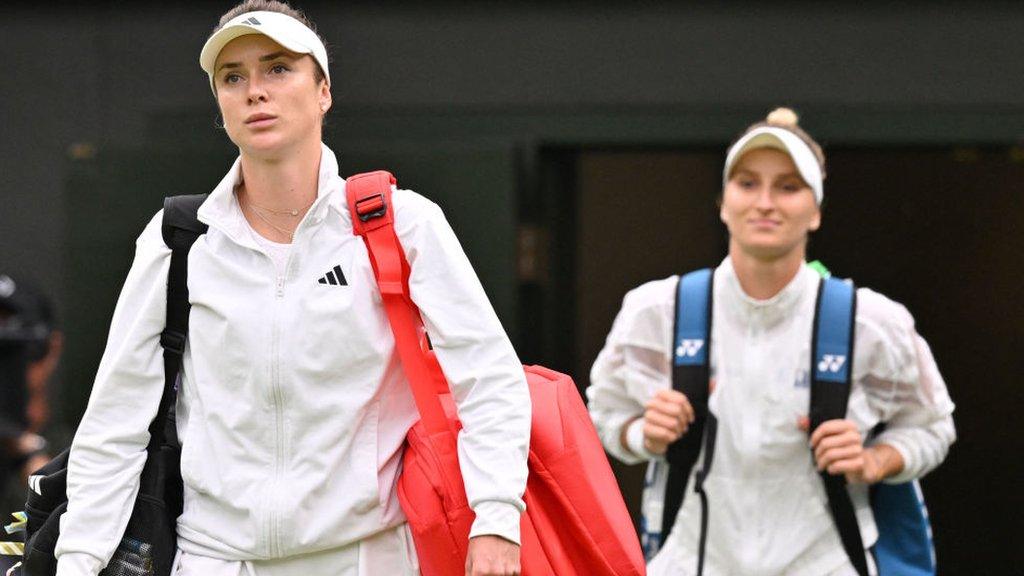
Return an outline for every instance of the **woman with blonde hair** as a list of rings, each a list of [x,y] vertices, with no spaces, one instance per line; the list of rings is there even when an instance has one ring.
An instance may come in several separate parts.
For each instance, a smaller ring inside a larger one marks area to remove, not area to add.
[[[799,126],[794,112],[780,108],[742,133],[727,153],[719,214],[729,233],[729,254],[708,279],[710,340],[677,340],[677,293],[682,293],[680,276],[646,283],[628,293],[592,371],[589,408],[607,451],[625,463],[652,462],[645,498],[647,548],[652,554],[649,575],[721,575],[860,576],[877,571],[870,550],[878,537],[867,488],[881,482],[896,484],[919,478],[941,463],[955,437],[951,401],[927,344],[915,331],[913,319],[903,306],[867,288],[856,289],[852,366],[845,417],[831,418],[810,431],[811,382],[819,376],[810,372],[820,274],[805,262],[808,237],[821,226],[825,159],[820,146]],[[865,550],[851,550],[833,519],[824,477],[842,477],[856,516],[853,531]],[[706,347],[710,346],[701,398],[691,398],[673,387],[673,370]],[[671,494],[662,466],[675,445],[689,439],[701,454]],[[838,368],[846,359],[832,356],[826,368]],[[666,503],[682,500],[674,518]],[[702,428],[704,441],[692,437],[695,423]]]

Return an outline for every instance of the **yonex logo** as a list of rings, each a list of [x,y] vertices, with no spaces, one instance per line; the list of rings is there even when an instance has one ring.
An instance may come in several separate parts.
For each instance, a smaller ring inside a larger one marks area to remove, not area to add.
[[[838,355],[823,355],[821,360],[818,365],[819,371],[824,372],[839,373],[846,361],[846,356]]]
[[[261,25],[261,24],[255,17],[251,17],[246,20],[241,23],[243,23],[255,25]]]
[[[323,285],[342,286],[346,286],[348,285],[340,265],[336,265],[332,270],[328,272],[318,280],[318,283]]]
[[[704,340],[698,339],[684,339],[676,349],[676,355],[682,357],[692,357],[696,356],[704,345]]]

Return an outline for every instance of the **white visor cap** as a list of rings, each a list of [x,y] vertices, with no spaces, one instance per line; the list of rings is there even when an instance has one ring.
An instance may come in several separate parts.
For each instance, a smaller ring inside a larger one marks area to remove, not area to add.
[[[200,66],[209,76],[211,87],[214,91],[215,67],[216,60],[224,46],[238,37],[250,34],[261,34],[270,38],[289,51],[301,54],[310,54],[319,65],[330,85],[330,80],[326,48],[317,35],[308,27],[290,16],[275,12],[257,11],[243,14],[231,20],[209,37],[202,49],[199,60]]]
[[[723,176],[723,185],[727,183],[735,163],[746,153],[755,149],[764,148],[773,148],[786,153],[790,156],[802,178],[810,187],[814,194],[817,204],[821,204],[823,197],[823,177],[821,168],[813,151],[802,139],[790,131],[783,128],[767,126],[755,129],[745,135],[732,146],[727,155]]]

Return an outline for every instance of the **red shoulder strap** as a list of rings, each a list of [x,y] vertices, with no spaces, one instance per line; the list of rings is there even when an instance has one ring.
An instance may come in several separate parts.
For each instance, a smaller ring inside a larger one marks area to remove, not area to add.
[[[347,201],[352,220],[353,232],[364,239],[403,367],[409,381],[422,422],[430,433],[452,431],[437,394],[438,386],[434,375],[440,373],[436,366],[436,360],[428,356],[419,343],[424,330],[419,310],[410,297],[408,284],[409,266],[394,228],[394,212],[391,200],[392,186],[396,184],[395,177],[385,170],[353,175],[346,180]]]

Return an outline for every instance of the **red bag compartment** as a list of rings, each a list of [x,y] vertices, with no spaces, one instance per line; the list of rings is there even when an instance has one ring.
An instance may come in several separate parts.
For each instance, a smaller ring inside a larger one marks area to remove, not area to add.
[[[641,549],[617,484],[581,398],[571,378],[538,365],[525,367],[533,408],[528,484],[524,498],[528,507],[521,520],[521,563],[523,576],[612,576],[641,575],[645,573]],[[398,485],[399,500],[409,520],[423,576],[461,576],[464,572],[470,529],[475,516],[466,499],[452,434],[428,436],[420,423],[408,433],[402,473]]]

